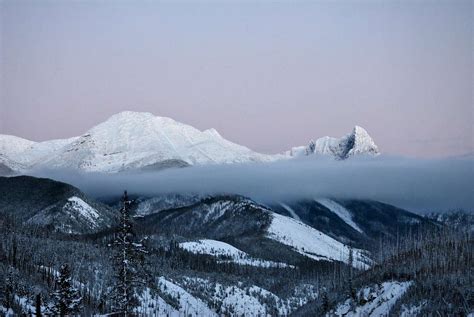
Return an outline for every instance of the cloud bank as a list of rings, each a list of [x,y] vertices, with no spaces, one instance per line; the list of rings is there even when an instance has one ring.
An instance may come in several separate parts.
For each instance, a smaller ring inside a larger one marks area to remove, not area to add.
[[[380,201],[417,211],[435,211],[461,208],[467,210],[474,210],[474,160],[470,158],[466,159],[420,160],[381,156],[374,158],[354,158],[344,161],[336,161],[328,159],[312,157],[264,164],[198,166],[153,172],[142,172],[111,174],[82,173],[67,171],[34,171],[31,175],[51,178],[69,183],[81,189],[87,194],[98,197],[118,195],[126,188],[129,193],[150,196],[171,193],[209,194],[232,193],[247,196],[262,202],[280,201],[307,198],[330,197],[345,199],[368,199]]]

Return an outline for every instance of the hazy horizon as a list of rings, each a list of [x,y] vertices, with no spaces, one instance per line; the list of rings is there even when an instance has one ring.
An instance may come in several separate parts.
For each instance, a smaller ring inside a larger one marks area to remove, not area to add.
[[[383,153],[417,157],[445,157],[474,152],[473,127],[473,1],[437,1],[269,2],[234,1],[230,2],[104,1],[0,1],[0,134],[10,134],[36,141],[77,136],[116,113],[124,110],[151,112],[156,115],[169,117],[200,129],[216,128],[226,139],[264,153],[277,153],[326,135],[337,137],[348,134],[355,125],[365,127]]]

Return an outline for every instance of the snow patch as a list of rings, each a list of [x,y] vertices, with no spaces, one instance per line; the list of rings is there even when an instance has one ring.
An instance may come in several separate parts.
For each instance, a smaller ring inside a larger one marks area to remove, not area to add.
[[[155,317],[164,316],[175,317],[179,317],[183,316],[180,311],[176,309],[156,294],[151,291],[150,288],[146,288],[138,297],[141,305],[134,310],[140,316],[151,316]]]
[[[180,243],[179,247],[195,254],[206,254],[220,258],[225,257],[231,259],[229,260],[225,259],[218,262],[223,263],[236,263],[236,264],[253,266],[271,268],[277,268],[292,267],[285,263],[276,262],[253,258],[247,253],[236,248],[231,245],[224,242],[215,240],[204,239],[202,240]]]
[[[159,277],[158,285],[161,291],[168,294],[179,301],[179,312],[181,316],[218,316],[215,312],[208,307],[206,303],[199,299],[193,296],[185,290],[180,286],[168,280],[163,277]]]
[[[287,210],[292,217],[293,218],[299,221],[301,221],[300,217],[299,217],[293,209],[289,206],[283,203],[280,203],[281,206],[286,210]]]
[[[93,208],[88,204],[80,198],[75,196],[71,196],[73,197],[68,198],[68,202],[66,204],[63,208],[63,210],[72,210],[76,211],[81,218],[85,220],[90,224],[91,228],[95,228],[99,227],[98,221],[100,217],[99,213]]]
[[[360,233],[363,233],[363,231],[352,219],[352,215],[350,211],[345,208],[341,205],[332,200],[328,199],[315,199],[316,202],[322,205],[334,213],[350,226]]]
[[[341,261],[345,263],[349,263],[349,247],[321,232],[309,226],[294,219],[274,213],[272,213],[273,219],[267,231],[267,237],[289,246],[293,248],[296,252],[316,260],[335,261]],[[353,249],[353,266],[357,268],[368,269],[372,262],[367,255],[368,251],[357,249]]]
[[[390,282],[385,282],[380,285],[376,285],[375,287],[367,287],[359,290],[358,297],[366,303],[364,304],[354,306],[352,299],[349,299],[335,309],[334,315],[338,316],[348,316],[346,317],[355,316],[366,316],[371,317],[386,316],[390,316],[390,311],[395,304],[404,294],[412,284],[412,282],[402,282],[392,281]]]
[[[318,295],[314,285],[301,285],[294,290],[294,295],[284,299],[265,289],[255,285],[245,286],[241,282],[231,286],[227,286],[217,282],[212,282],[206,279],[194,277],[188,277],[183,279],[183,285],[191,288],[200,290],[200,294],[204,294],[208,297],[210,297],[212,302],[217,303],[220,308],[217,312],[221,315],[240,316],[286,316],[303,305],[316,298]]]

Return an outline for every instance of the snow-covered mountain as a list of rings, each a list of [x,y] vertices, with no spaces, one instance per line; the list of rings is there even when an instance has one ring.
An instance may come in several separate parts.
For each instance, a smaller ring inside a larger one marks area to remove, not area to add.
[[[89,172],[105,172],[110,173],[131,170],[144,170],[207,164],[223,164],[257,162],[267,162],[290,158],[310,153],[327,154],[343,159],[356,154],[379,154],[377,147],[364,129],[356,126],[352,133],[340,139],[326,137],[319,139],[308,146],[294,148],[285,154],[268,155],[255,152],[245,147],[226,140],[214,129],[202,131],[169,118],[155,116],[150,113],[125,111],[117,114],[78,137],[40,142],[35,142],[8,135],[0,135],[0,164],[4,170],[25,171],[34,168],[46,168],[53,169],[60,168],[77,169]]]
[[[345,159],[354,155],[363,154],[376,155],[380,154],[377,146],[365,129],[359,126],[355,126],[352,131],[352,132],[340,138],[336,138],[327,136],[320,138],[315,141],[311,140],[307,146],[302,146],[294,147],[289,151],[286,154],[292,157],[307,156],[307,155],[320,154],[333,156],[338,159]]]
[[[179,167],[200,164],[212,164],[258,162],[263,162],[275,160],[275,156],[267,155],[254,152],[247,148],[231,142],[225,139],[214,129],[200,131],[192,127],[169,118],[155,116],[150,113],[143,113],[126,111],[114,115],[104,122],[91,129],[81,136],[63,140],[57,140],[42,142],[35,142],[8,135],[0,135],[0,153],[3,158],[0,162],[15,170],[22,170],[34,167],[61,168],[69,168],[99,172],[117,172],[132,169],[157,169],[169,167]]]

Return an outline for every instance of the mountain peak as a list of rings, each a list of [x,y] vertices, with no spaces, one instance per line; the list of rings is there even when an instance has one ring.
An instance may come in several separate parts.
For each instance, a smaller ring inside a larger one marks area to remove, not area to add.
[[[99,124],[100,125],[105,124],[103,123],[118,122],[122,123],[129,122],[141,122],[151,120],[157,117],[153,114],[149,112],[142,112],[126,111],[122,111],[111,116],[106,120]]]
[[[268,155],[255,152],[246,147],[230,142],[224,138],[213,128],[201,131],[191,126],[166,117],[160,117],[148,112],[123,111],[109,117],[106,121],[100,123],[80,136],[62,140],[53,140],[41,142],[33,142],[12,136],[0,135],[0,167],[5,166],[15,171],[21,171],[36,167],[59,168],[68,168],[99,172],[116,172],[135,169],[157,169],[194,165],[260,162],[268,162],[297,156],[325,154],[341,159],[360,154],[379,155],[377,147],[365,129],[356,125],[349,134],[340,138],[324,137],[310,142],[308,146],[295,147],[286,155]]]
[[[355,154],[367,154],[376,155],[380,154],[377,146],[366,130],[360,126],[356,125],[353,129],[352,133],[347,136],[346,148],[347,152],[346,151],[345,157],[351,156]]]
[[[353,129],[353,134],[364,134],[368,135],[367,131],[362,127],[357,125],[355,125]]]
[[[311,140],[308,146],[301,146],[293,148],[288,152],[290,156],[300,156],[316,154],[328,155],[333,156],[337,159],[345,159],[354,155],[363,154],[378,155],[379,151],[373,140],[365,129],[357,125],[352,130],[352,132],[340,138],[336,138],[328,136],[320,138],[315,141]]]
[[[141,117],[142,118],[146,118],[155,117],[155,115],[149,112],[145,112],[129,111],[121,111],[123,112],[119,112],[111,116],[109,119],[118,118],[137,118]]]

